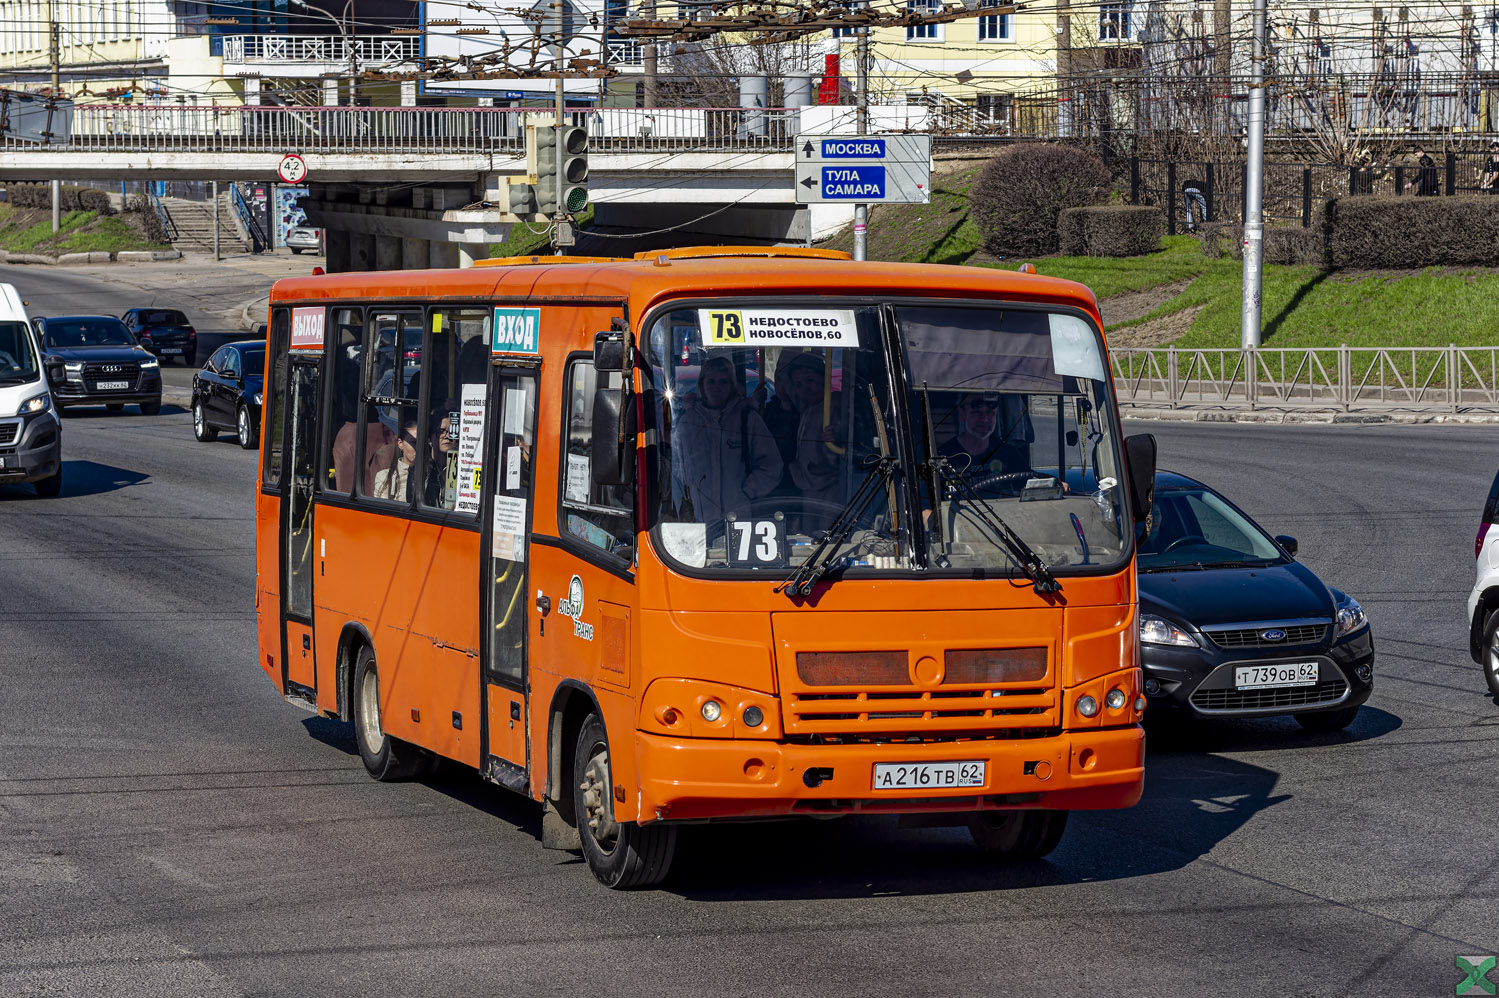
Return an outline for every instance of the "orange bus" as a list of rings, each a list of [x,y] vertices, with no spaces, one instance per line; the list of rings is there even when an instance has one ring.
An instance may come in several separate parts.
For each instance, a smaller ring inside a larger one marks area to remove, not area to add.
[[[1055,848],[1070,810],[1132,806],[1141,795],[1144,763],[1133,538],[1149,507],[1156,451],[1149,435],[1123,442],[1096,302],[1082,285],[1027,274],[942,266],[860,263],[826,250],[717,248],[643,254],[635,259],[521,257],[460,270],[343,274],[277,281],[271,296],[257,524],[257,602],[260,663],[283,696],[313,713],[351,721],[365,767],[378,780],[420,777],[441,756],[542,804],[543,846],[581,850],[596,878],[613,888],[650,885],[667,874],[681,822],[893,812],[918,823],[967,825],[981,851],[1005,858],[1035,858]]]

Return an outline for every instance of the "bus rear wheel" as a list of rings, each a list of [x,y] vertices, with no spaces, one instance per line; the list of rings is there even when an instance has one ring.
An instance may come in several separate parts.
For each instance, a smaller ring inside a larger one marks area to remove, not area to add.
[[[420,749],[384,733],[380,715],[378,673],[373,651],[366,646],[360,649],[356,666],[354,696],[354,727],[360,756],[369,774],[379,781],[394,781],[410,779],[421,774],[425,767],[425,759]]]
[[[1065,830],[1068,812],[1056,810],[1017,810],[975,814],[969,821],[969,830],[978,848],[993,858],[1008,861],[1028,861],[1044,857],[1056,848]]]
[[[583,723],[575,746],[573,776],[573,802],[584,857],[595,877],[606,886],[616,890],[653,886],[664,879],[669,871],[676,844],[676,827],[659,823],[645,825],[615,821],[608,741],[604,726],[597,714],[591,714]]]

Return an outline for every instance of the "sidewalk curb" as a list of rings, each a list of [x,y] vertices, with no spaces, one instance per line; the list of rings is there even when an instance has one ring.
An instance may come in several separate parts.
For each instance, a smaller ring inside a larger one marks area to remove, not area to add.
[[[1421,425],[1432,424],[1499,424],[1499,412],[1462,412],[1456,413],[1291,411],[1287,412],[1207,410],[1183,410],[1139,408],[1120,406],[1120,419],[1172,422],[1220,422],[1225,423],[1354,425],[1383,424]]]
[[[35,253],[14,253],[0,250],[0,263],[13,264],[65,265],[114,263],[127,264],[161,262],[182,259],[181,251],[175,250],[121,251],[116,252],[94,251],[54,255]]]

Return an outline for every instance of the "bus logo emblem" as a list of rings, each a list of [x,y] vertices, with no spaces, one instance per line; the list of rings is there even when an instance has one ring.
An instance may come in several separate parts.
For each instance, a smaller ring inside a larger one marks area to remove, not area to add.
[[[518,353],[539,354],[539,341],[540,309],[536,307],[495,307],[493,316],[492,353]]]
[[[594,625],[582,623],[581,618],[584,602],[584,590],[581,578],[577,575],[573,575],[569,585],[568,598],[559,602],[558,609],[559,614],[572,619],[574,624],[574,635],[585,640],[593,641]]]

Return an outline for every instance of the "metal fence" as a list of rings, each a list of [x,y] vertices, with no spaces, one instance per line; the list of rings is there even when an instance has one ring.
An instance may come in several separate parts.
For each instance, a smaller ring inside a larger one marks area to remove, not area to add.
[[[144,105],[80,105],[75,112],[71,136],[54,148],[79,150],[269,152],[315,148],[321,151],[405,152],[524,151],[525,116],[539,114],[540,108],[427,108]],[[800,126],[800,108],[657,109],[570,109],[567,118],[589,126],[593,148],[598,151],[788,151]]]
[[[1345,345],[1333,348],[1265,348],[1250,349],[1112,348],[1111,366],[1119,399],[1123,405],[1175,408],[1273,408],[1319,410],[1400,409],[1458,411],[1499,409],[1499,347],[1350,347]]]

